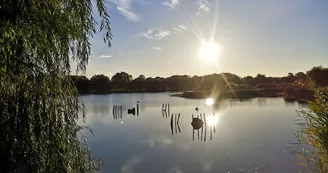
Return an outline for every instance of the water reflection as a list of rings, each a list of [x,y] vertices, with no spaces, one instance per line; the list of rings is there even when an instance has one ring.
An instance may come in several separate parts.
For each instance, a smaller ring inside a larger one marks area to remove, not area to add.
[[[123,116],[123,105],[113,105],[112,111],[113,119],[122,119],[125,114]],[[127,114],[130,114],[139,116],[139,101],[137,101],[137,103],[136,108],[127,109]]]
[[[180,117],[180,112],[177,116],[177,114],[173,114],[171,115],[171,119],[170,123],[171,131],[172,135],[174,135],[173,124],[173,119],[175,120],[174,123],[175,130],[175,134],[177,134],[177,130],[178,128],[180,134],[181,132],[181,131],[179,123]]]
[[[207,129],[211,130],[210,131],[210,140],[214,139],[213,138],[213,133],[217,132],[216,131],[215,128],[218,122],[218,116],[215,116],[215,114],[209,115],[206,116],[204,112],[203,114],[198,115],[197,114],[195,118],[193,114],[192,116],[192,120],[191,125],[193,129],[192,130],[192,139],[194,142],[195,138],[195,132],[197,129],[197,140],[203,141],[206,142],[207,133]],[[199,133],[199,130],[201,130],[201,133]]]
[[[162,104],[162,111],[161,109],[163,117],[164,119],[164,117],[167,118],[170,116],[170,104],[166,103],[164,104]]]
[[[286,107],[283,98],[269,98],[265,100],[252,99],[248,101],[233,100],[217,101],[211,106],[205,105],[205,100],[196,100],[171,97],[165,94],[113,94],[106,96],[82,96],[86,103],[87,116],[86,120],[87,124],[93,131],[95,136],[91,136],[90,145],[96,158],[102,157],[108,169],[100,172],[126,172],[145,173],[150,172],[167,173],[171,171],[176,172],[206,172],[210,173],[225,172],[299,172],[299,165],[289,163],[297,159],[289,153],[284,152],[288,144],[298,140],[293,134],[298,128],[291,117],[295,117],[295,109],[299,109],[297,104]],[[135,108],[136,114],[138,114],[138,108],[136,104],[140,99],[140,117],[127,114],[127,109]],[[202,121],[202,126],[194,128],[192,124],[192,115]],[[124,118],[124,125],[117,123],[122,120],[113,120],[113,118]],[[195,110],[196,106],[200,111]],[[113,105],[117,105],[115,109]]]

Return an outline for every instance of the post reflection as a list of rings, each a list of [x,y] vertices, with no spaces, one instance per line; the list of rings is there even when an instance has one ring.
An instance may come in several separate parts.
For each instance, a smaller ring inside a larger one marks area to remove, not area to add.
[[[216,132],[215,128],[218,122],[218,116],[215,116],[215,114],[207,115],[204,112],[203,114],[195,115],[197,116],[192,115],[192,120],[191,124],[193,129],[192,132],[192,139],[194,142],[195,138],[195,132],[197,129],[197,140],[203,141],[206,142],[207,135],[207,131],[209,128],[210,132],[210,140],[214,139],[213,138],[213,134]],[[199,131],[200,130],[202,131]]]
[[[181,132],[181,131],[179,123],[180,117],[180,113],[178,114],[173,114],[172,112],[170,124],[171,130],[172,135],[174,135],[174,131],[175,129],[175,134],[179,133],[178,132],[178,130],[180,134]],[[173,122],[174,119],[174,124]]]

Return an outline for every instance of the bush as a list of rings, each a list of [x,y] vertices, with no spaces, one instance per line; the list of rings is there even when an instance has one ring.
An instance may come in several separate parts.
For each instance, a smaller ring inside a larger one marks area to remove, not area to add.
[[[303,155],[297,155],[305,161],[300,164],[310,167],[313,172],[328,173],[328,89],[322,91],[318,90],[315,91],[315,99],[313,102],[309,102],[310,104],[309,111],[305,110],[301,111],[301,115],[305,118],[305,122],[304,126],[305,130],[301,137],[303,144],[307,145],[308,144],[312,146],[312,148],[310,151],[310,155],[306,155],[306,153],[300,153]]]

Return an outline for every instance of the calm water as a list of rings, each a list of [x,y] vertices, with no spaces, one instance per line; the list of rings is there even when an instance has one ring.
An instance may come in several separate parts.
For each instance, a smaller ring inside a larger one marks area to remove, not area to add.
[[[102,172],[143,173],[191,173],[211,172],[215,173],[262,172],[268,173],[289,172],[298,172],[303,168],[294,162],[299,161],[296,156],[290,153],[291,143],[298,141],[293,134],[300,128],[295,124],[296,110],[301,108],[298,104],[286,104],[282,98],[258,98],[242,102],[238,101],[228,101],[208,107],[203,100],[196,100],[174,97],[170,97],[168,93],[159,94],[127,94],[93,95],[81,96],[86,104],[86,110],[87,114],[86,123],[93,131],[96,136],[88,135],[88,141],[95,157],[102,157],[106,165]],[[205,112],[207,125],[197,131],[191,126],[192,114],[198,115]],[[136,107],[136,101],[140,101],[140,116],[127,114],[127,109]],[[170,103],[170,114],[174,114],[172,129],[170,116],[161,111],[163,103]],[[123,105],[122,117],[113,115],[113,105]],[[175,123],[175,116],[180,113],[179,123]],[[194,110],[196,106],[200,107],[198,113]]]

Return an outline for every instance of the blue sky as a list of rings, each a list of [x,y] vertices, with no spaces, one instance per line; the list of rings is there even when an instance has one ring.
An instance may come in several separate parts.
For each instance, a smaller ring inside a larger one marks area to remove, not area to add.
[[[106,5],[111,17],[113,38],[111,47],[106,47],[101,38],[101,33],[96,34],[92,41],[92,54],[85,74],[89,77],[96,74],[104,74],[110,77],[117,72],[124,71],[136,77],[141,74],[152,77],[160,76],[167,77],[176,74],[199,75],[226,72],[230,72],[241,76],[254,75],[261,73],[270,76],[283,76],[290,72],[306,71],[315,66],[319,65],[328,66],[328,1],[324,0],[189,0],[107,0]],[[212,40],[222,47],[223,53],[213,62],[202,61],[198,53],[202,40]]]

